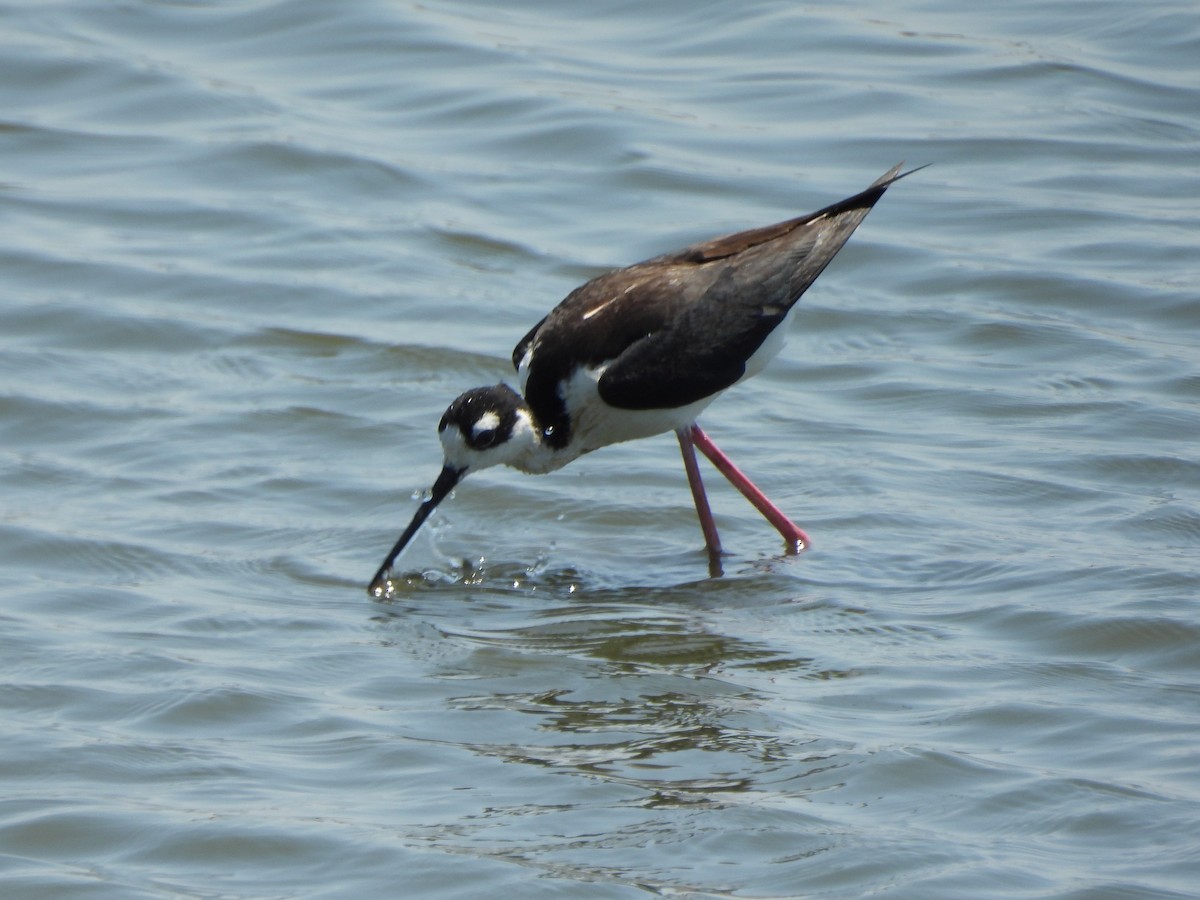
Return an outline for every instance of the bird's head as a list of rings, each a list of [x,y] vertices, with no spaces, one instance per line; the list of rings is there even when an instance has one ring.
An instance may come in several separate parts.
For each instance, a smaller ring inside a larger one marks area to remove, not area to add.
[[[474,388],[462,394],[450,404],[440,421],[438,429],[445,456],[445,467],[459,471],[463,476],[468,471],[475,471],[501,464],[511,464],[526,451],[533,436],[532,422],[525,401],[515,390],[504,384]]]
[[[368,591],[377,597],[387,592],[387,580],[392,564],[432,512],[468,473],[501,464],[512,464],[538,442],[529,411],[522,397],[508,385],[499,384],[469,390],[454,400],[441,418],[438,429],[444,452],[444,465],[429,493],[371,581]]]

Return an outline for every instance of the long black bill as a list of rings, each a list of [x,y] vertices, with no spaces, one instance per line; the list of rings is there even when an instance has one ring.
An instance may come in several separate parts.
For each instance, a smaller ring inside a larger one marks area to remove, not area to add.
[[[373,596],[378,596],[387,592],[387,580],[392,564],[436,507],[451,491],[462,478],[467,469],[456,469],[446,464],[431,489],[429,498],[423,501],[416,511],[412,520],[390,551],[371,581],[367,591]]]

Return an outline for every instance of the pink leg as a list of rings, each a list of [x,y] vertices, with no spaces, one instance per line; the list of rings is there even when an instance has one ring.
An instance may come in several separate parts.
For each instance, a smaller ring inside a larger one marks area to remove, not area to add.
[[[810,540],[805,532],[796,525],[755,486],[710,439],[697,424],[690,428],[691,441],[712,463],[782,535],[788,547],[788,552],[795,553],[810,546]],[[684,440],[680,437],[681,446]]]
[[[688,479],[708,551],[714,557],[721,553],[720,541],[703,484],[695,454],[692,436],[690,429],[684,428],[676,431]]]

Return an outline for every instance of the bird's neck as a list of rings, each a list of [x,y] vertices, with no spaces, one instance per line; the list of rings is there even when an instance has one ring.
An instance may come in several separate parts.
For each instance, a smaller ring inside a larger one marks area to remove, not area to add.
[[[518,411],[518,420],[508,443],[505,464],[529,474],[544,474],[562,467],[579,456],[579,452],[574,450],[569,446],[562,449],[555,449],[544,437],[544,431],[530,409],[525,408]]]

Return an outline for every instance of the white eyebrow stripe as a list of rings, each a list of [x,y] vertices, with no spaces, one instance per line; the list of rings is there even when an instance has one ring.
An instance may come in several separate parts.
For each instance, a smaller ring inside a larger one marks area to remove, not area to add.
[[[479,417],[472,427],[472,432],[473,436],[477,436],[486,431],[492,431],[498,428],[500,424],[500,417],[495,411],[488,411]]]

